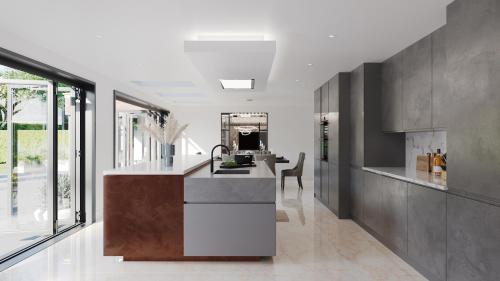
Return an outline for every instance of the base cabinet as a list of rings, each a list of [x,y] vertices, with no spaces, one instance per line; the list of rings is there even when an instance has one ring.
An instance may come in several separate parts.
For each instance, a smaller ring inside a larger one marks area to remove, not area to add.
[[[364,188],[364,182],[363,171],[358,168],[352,168],[350,173],[351,177],[351,197],[350,195],[351,203],[351,217],[356,220],[363,220],[363,207],[364,205],[363,200],[365,191]]]
[[[447,193],[447,277],[449,281],[498,281],[500,276],[500,207],[453,195]]]
[[[431,281],[442,281],[446,280],[446,193],[410,183],[408,185],[408,258],[409,262]]]
[[[276,256],[276,204],[184,204],[184,256]]]
[[[407,183],[383,176],[378,175],[373,173],[365,172],[364,177],[364,190],[363,223],[369,227],[373,231],[382,239],[384,243],[399,254],[406,255],[407,243]]]

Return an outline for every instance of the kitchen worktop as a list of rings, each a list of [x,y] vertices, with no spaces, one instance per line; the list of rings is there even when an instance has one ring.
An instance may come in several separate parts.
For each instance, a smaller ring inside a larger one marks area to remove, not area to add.
[[[275,175],[264,161],[255,161],[255,167],[237,168],[237,170],[249,170],[250,174],[211,174],[209,164],[184,177],[184,200],[187,202],[219,203],[254,202],[275,202],[276,192],[276,184]],[[222,162],[216,161],[214,164],[214,170],[220,169],[219,167]]]
[[[444,191],[448,190],[447,189],[446,181],[442,177],[433,175],[432,173],[429,173],[412,169],[408,169],[404,167],[363,167],[362,169],[366,171],[389,177],[408,182]]]
[[[121,167],[104,171],[103,174],[104,176],[109,175],[185,175],[207,164],[210,160],[209,156],[205,155],[179,155],[174,157],[173,166],[166,166],[163,161],[158,161],[141,163],[124,167]]]

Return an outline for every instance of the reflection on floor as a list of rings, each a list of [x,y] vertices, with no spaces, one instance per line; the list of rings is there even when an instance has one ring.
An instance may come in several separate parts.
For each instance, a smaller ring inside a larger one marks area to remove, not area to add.
[[[65,239],[12,267],[0,273],[0,280],[5,281],[38,280],[118,280],[122,281],[145,280],[275,280],[292,281],[296,280],[361,281],[366,280],[389,281],[426,280],[412,268],[350,220],[339,220],[328,210],[314,199],[312,182],[304,180],[304,192],[298,193],[298,186],[290,181],[287,185],[285,195],[277,188],[278,208],[287,212],[290,222],[277,224],[277,256],[272,259],[266,259],[260,262],[122,262],[120,257],[104,257],[102,253],[102,223],[95,224]]]

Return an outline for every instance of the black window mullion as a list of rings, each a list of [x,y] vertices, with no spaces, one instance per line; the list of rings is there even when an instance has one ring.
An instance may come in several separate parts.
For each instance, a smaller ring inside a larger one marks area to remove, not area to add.
[[[51,133],[53,138],[52,163],[52,172],[53,182],[52,186],[53,190],[53,234],[57,234],[58,228],[58,101],[57,96],[58,86],[59,86],[58,82],[53,81],[53,88],[52,99],[53,99],[51,111],[51,120],[53,129]]]

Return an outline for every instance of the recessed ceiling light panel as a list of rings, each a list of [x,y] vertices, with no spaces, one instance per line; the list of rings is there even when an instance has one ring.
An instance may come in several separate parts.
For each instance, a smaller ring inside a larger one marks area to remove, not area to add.
[[[253,79],[219,79],[220,82],[223,89],[245,90],[246,89],[247,90],[254,89],[255,80]]]

